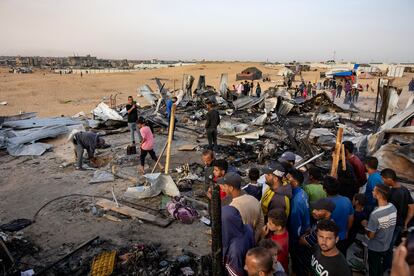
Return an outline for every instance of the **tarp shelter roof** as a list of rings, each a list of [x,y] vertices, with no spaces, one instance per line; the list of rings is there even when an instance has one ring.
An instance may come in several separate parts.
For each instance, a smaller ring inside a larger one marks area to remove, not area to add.
[[[346,72],[342,72],[334,73],[333,76],[336,77],[345,77],[352,76],[352,71],[344,71]]]
[[[261,74],[262,72],[256,67],[249,67],[245,69],[241,72],[245,74],[259,73]]]

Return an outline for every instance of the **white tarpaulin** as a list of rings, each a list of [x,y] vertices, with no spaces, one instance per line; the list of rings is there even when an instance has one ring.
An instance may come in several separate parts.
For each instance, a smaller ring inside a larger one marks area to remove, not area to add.
[[[123,117],[114,110],[109,107],[109,106],[102,102],[92,111],[93,115],[104,121],[111,120],[119,121],[123,121]]]
[[[131,197],[140,199],[145,198],[152,197],[156,196],[162,192],[167,195],[172,197],[181,195],[176,185],[170,175],[167,175],[159,173],[153,173],[151,174],[145,174],[144,176],[150,184],[149,186],[144,186],[132,187],[128,188],[125,194],[126,197]]]

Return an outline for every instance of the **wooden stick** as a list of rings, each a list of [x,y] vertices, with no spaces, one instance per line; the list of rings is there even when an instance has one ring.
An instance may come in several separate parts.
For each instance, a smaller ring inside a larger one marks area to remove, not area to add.
[[[151,173],[155,173],[154,172],[161,159],[164,154],[167,147],[168,142],[168,138],[167,141],[164,146],[162,151],[159,156],[151,172]]]
[[[333,177],[337,177],[337,172],[340,155],[341,145],[342,144],[343,128],[339,128],[337,133],[335,149],[333,157],[332,167],[331,170],[331,174],[329,174]]]
[[[170,120],[168,137],[167,144],[166,165],[165,163],[165,174],[168,174],[169,170],[170,163],[171,147],[172,142],[173,134],[175,119],[176,104],[173,104],[171,111]]]
[[[342,144],[341,147],[341,151],[342,167],[342,171],[346,171],[346,166],[345,151],[344,144]]]

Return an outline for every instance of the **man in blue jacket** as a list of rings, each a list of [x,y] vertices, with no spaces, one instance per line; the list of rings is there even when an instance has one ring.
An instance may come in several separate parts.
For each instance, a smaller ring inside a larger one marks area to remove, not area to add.
[[[367,200],[366,203],[365,210],[366,210],[369,215],[377,205],[377,203],[373,196],[373,191],[376,185],[381,184],[383,184],[383,180],[380,173],[377,169],[378,169],[378,159],[375,157],[370,156],[372,157],[367,157],[365,161],[365,167],[368,173],[368,178],[366,186],[365,195]]]
[[[304,247],[299,245],[299,240],[300,238],[310,226],[310,215],[308,197],[304,190],[300,187],[304,180],[304,176],[300,171],[296,170],[292,170],[287,174],[287,178],[292,188],[291,211],[289,219],[288,227],[289,231],[289,244],[290,252],[292,260],[292,267],[294,272],[298,275],[304,275],[304,268],[306,264],[303,263],[303,258],[302,258]]]

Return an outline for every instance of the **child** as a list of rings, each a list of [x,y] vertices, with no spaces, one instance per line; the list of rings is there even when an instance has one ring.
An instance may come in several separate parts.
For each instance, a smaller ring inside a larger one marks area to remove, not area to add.
[[[289,261],[289,235],[286,229],[287,217],[285,211],[282,209],[271,209],[268,214],[268,222],[263,228],[262,236],[269,238],[278,244],[280,251],[278,251],[278,255],[277,259],[282,265],[285,271],[288,273]]]
[[[144,168],[146,155],[149,154],[154,161],[157,161],[157,157],[153,149],[154,143],[154,138],[150,128],[146,125],[146,121],[143,117],[139,117],[137,123],[137,125],[140,131],[142,138],[140,146],[141,152],[140,156],[140,160],[141,164],[140,163],[139,169],[140,173],[144,174],[145,173]],[[165,168],[159,163],[158,165],[161,171]]]
[[[273,241],[269,239],[264,239],[259,242],[258,246],[261,247],[268,249],[271,254],[273,258],[273,265],[274,275],[278,276],[287,275],[283,267],[277,258],[279,254],[280,248],[278,244]]]
[[[365,234],[365,228],[363,225],[363,221],[367,221],[368,219],[368,215],[364,208],[366,202],[366,198],[364,194],[355,194],[352,202],[354,209],[354,221],[352,227],[350,228],[348,236],[349,236],[349,240],[355,240],[356,236],[358,233],[363,234]]]
[[[254,197],[259,201],[261,200],[262,194],[262,189],[261,187],[257,182],[260,176],[260,173],[258,169],[256,168],[251,168],[249,171],[248,178],[249,176],[250,183],[243,187],[242,189],[248,194]]]

